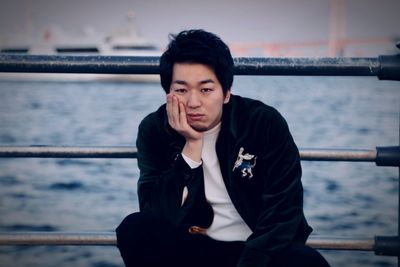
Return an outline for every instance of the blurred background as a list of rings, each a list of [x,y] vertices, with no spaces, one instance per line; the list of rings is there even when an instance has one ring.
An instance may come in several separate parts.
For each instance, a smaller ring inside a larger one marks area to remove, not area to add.
[[[202,28],[218,34],[230,47],[234,56],[276,57],[370,57],[399,54],[395,45],[400,39],[400,0],[271,0],[193,1],[173,0],[119,1],[1,0],[0,17],[0,54],[105,55],[160,55],[168,42],[168,35],[188,28]],[[166,101],[156,75],[39,74],[0,73],[0,145],[135,146],[137,128],[142,118]],[[136,183],[139,175],[136,159],[50,159],[30,158],[22,159],[2,158],[0,162],[0,231],[113,231],[126,215],[138,210]],[[232,93],[258,99],[277,108],[286,119],[299,148],[341,148],[372,149],[378,146],[393,146],[399,144],[399,115],[400,99],[399,82],[380,81],[375,77],[342,77],[236,76]],[[328,162],[303,162],[304,208],[306,216],[316,235],[371,238],[375,235],[397,235],[398,205],[398,167],[376,167],[374,163]],[[38,246],[34,247],[2,246],[0,250],[0,267],[17,266],[60,266],[122,267],[123,263],[115,246]],[[377,256],[372,252],[321,251],[332,266],[371,267],[397,266],[397,258]]]
[[[168,40],[168,34],[191,28],[202,28],[216,33],[230,44],[234,53],[240,55],[285,56],[370,56],[394,50],[394,42],[399,40],[400,2],[396,0],[384,0],[380,1],[368,0],[272,0],[193,1],[177,0],[172,1],[152,0],[143,1],[131,0],[108,1],[104,0],[65,1],[33,0],[2,0],[0,15],[0,44],[6,47],[50,43],[61,45],[68,45],[76,42],[97,45],[105,41],[107,37],[135,23],[135,29],[157,47],[164,48]]]

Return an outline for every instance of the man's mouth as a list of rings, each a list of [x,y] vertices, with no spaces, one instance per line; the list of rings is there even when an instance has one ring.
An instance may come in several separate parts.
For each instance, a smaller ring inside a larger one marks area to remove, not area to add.
[[[199,114],[188,114],[187,116],[190,121],[200,121],[204,116],[205,115]]]

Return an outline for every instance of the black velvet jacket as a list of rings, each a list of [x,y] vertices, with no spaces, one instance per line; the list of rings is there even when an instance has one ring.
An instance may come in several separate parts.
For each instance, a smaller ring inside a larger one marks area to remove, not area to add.
[[[273,108],[258,101],[232,95],[229,103],[224,105],[220,133],[215,146],[225,184],[230,197],[236,209],[253,232],[247,240],[238,266],[267,266],[272,254],[278,252],[291,242],[296,241],[305,242],[312,230],[308,225],[303,213],[303,190],[301,180],[301,169],[299,153],[283,117]],[[140,171],[140,177],[138,183],[138,193],[140,210],[155,213],[178,227],[188,227],[192,225],[207,227],[212,223],[212,208],[205,202],[202,166],[192,170],[180,155],[186,140],[169,126],[167,118],[165,104],[156,111],[148,115],[140,124],[137,140],[138,156],[138,164]],[[188,186],[189,196],[185,204],[181,207],[183,187]],[[247,155],[251,157],[240,160],[239,155]]]

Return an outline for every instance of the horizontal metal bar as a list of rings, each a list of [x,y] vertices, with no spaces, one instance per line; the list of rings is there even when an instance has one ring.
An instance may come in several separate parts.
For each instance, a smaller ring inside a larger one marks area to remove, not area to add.
[[[16,157],[33,158],[37,157],[42,158],[137,158],[137,148],[132,146],[120,147],[94,147],[50,146],[0,146],[0,157]],[[377,153],[375,149],[367,150],[345,149],[300,149],[300,155],[302,160],[315,161],[354,161],[375,162]]]
[[[373,239],[365,238],[336,237],[310,236],[306,243],[308,245],[316,249],[327,250],[349,250],[370,251],[374,251],[375,244]]]
[[[45,55],[21,55],[5,54],[0,56],[0,72],[26,72],[49,73],[91,73],[114,74],[155,74],[159,73],[159,57],[135,57],[113,56],[67,56]]]
[[[284,75],[288,76],[293,75],[333,76],[378,76],[380,71],[380,64],[378,58],[264,58],[234,58],[235,66],[235,75]]]
[[[15,245],[116,245],[116,237],[114,232],[80,233],[52,232],[22,232],[12,233],[9,232],[5,233],[0,233],[0,245],[4,246]],[[319,249],[342,250],[354,250],[373,251],[374,247],[374,239],[360,238],[327,237],[311,236],[307,242],[308,245],[314,248]]]
[[[115,74],[159,74],[159,57],[149,56],[145,57],[131,56],[73,56],[43,55],[28,55],[0,54],[0,72],[35,72],[58,73],[92,73]],[[235,64],[234,71],[235,75],[314,75],[337,76],[377,76],[381,75],[382,70],[380,62],[380,58],[286,58],[246,57],[237,57],[233,59]],[[396,73],[400,71],[396,68],[391,68],[390,71]]]
[[[370,150],[364,149],[300,149],[300,156],[302,160],[309,161],[354,161],[371,162],[375,162],[377,158],[377,149],[368,149]]]
[[[82,233],[52,232],[22,232],[14,233],[8,232],[6,233],[0,233],[0,245],[4,246],[5,245],[116,245],[116,237],[114,232],[100,232],[92,233],[88,232]]]
[[[0,146],[0,158],[8,157],[27,158],[137,158],[137,151],[136,147],[128,146],[130,147],[88,147],[66,146]]]

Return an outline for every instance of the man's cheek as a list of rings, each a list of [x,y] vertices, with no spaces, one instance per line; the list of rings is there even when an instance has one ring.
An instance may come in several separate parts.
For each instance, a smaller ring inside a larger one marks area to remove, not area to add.
[[[175,95],[175,96],[178,100],[179,103],[182,103],[186,108],[186,102],[184,98],[185,97],[183,97],[179,95]]]

